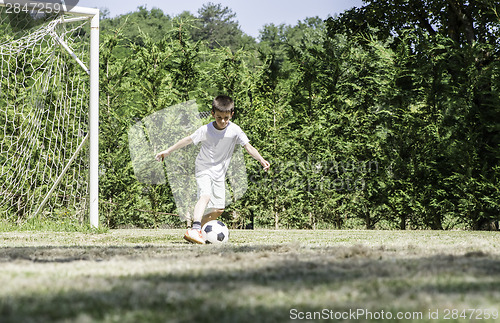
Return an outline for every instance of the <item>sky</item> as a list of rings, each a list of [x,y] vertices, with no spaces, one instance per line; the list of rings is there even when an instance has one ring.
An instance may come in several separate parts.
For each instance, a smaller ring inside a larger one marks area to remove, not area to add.
[[[107,8],[110,12],[111,17],[135,11],[140,6],[146,6],[147,9],[158,8],[168,15],[173,16],[177,15],[184,11],[188,11],[196,15],[200,7],[209,2],[220,3],[225,7],[229,7],[236,15],[236,19],[239,23],[242,30],[247,34],[256,38],[259,36],[259,30],[266,24],[274,23],[275,25],[284,24],[294,25],[300,20],[310,17],[318,16],[325,20],[329,15],[333,16],[353,7],[358,7],[362,6],[362,0],[174,0],[80,0],[77,6],[99,8]]]

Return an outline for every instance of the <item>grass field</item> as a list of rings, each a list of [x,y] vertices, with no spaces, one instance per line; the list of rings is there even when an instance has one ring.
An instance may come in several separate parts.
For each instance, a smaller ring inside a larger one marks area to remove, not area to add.
[[[112,230],[99,234],[71,232],[0,232],[0,322],[286,322],[301,318],[346,321],[493,322],[500,309],[500,232],[437,231],[281,231],[265,230],[245,231],[231,230],[231,243],[222,246],[208,245],[202,246],[186,244],[181,238],[184,230]]]

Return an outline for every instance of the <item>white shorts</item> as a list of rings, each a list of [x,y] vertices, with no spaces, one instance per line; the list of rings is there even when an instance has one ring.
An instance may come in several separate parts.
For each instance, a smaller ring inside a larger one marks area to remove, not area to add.
[[[207,206],[205,213],[208,213],[214,209],[224,209],[226,205],[225,200],[225,181],[216,181],[212,179],[209,175],[196,176],[196,180],[198,188],[198,200],[201,196],[206,195],[210,196],[210,200]]]

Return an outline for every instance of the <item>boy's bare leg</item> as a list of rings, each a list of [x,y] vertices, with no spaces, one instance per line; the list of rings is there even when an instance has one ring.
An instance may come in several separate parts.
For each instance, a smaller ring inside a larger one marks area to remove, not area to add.
[[[205,214],[202,218],[201,225],[203,228],[203,225],[212,220],[216,220],[224,211],[224,209],[218,209],[210,213]]]
[[[208,195],[202,195],[199,199],[195,206],[194,210],[193,219],[193,225],[197,222],[201,224],[204,212],[210,200],[210,196]]]
[[[199,199],[195,206],[193,217],[192,228],[187,230],[186,234],[185,234],[183,238],[191,242],[201,244],[205,244],[204,240],[201,233],[201,222],[205,208],[210,200],[210,196],[206,195],[202,195]]]

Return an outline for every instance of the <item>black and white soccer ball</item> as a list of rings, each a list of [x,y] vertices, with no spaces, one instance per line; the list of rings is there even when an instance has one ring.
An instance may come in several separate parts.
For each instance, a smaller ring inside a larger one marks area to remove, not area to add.
[[[202,228],[202,235],[206,242],[206,243],[210,243],[214,244],[219,243],[224,243],[228,242],[229,238],[229,231],[226,225],[222,222],[218,220],[213,220],[206,223]]]

